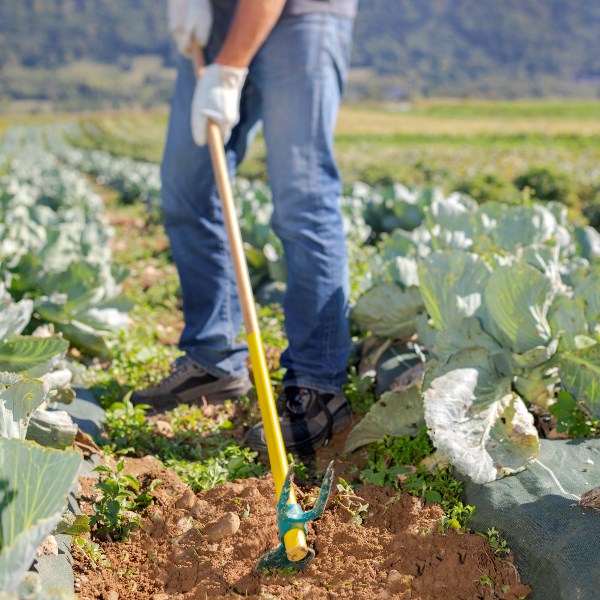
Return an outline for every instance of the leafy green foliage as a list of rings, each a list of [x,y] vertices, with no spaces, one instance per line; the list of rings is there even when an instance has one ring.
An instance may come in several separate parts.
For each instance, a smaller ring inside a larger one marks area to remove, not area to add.
[[[28,425],[32,412],[42,404],[47,398],[48,394],[41,381],[34,379],[25,378],[13,373],[0,373],[0,437],[25,439]]]
[[[95,485],[96,489],[102,491],[102,496],[93,506],[95,511],[90,520],[90,525],[96,534],[104,537],[108,535],[113,541],[127,538],[132,531],[141,525],[141,517],[134,511],[141,511],[149,505],[152,499],[151,492],[162,482],[155,480],[146,491],[140,492],[139,482],[134,475],[122,473],[125,466],[123,460],[119,460],[114,470],[105,465],[97,466],[94,471],[105,474],[104,479]]]
[[[101,567],[110,567],[110,564],[105,555],[102,553],[98,544],[86,538],[79,536],[73,538],[74,543],[76,548],[80,550],[94,570],[96,570]]]
[[[600,434],[600,421],[588,415],[568,392],[562,391],[556,396],[556,402],[548,408],[550,413],[556,417],[557,423],[557,432],[562,433],[566,432],[571,437],[577,438],[594,436]]]
[[[181,405],[171,412],[172,439],[157,434],[145,417],[148,406],[142,405],[133,406],[127,398],[122,402],[116,402],[108,410],[105,424],[108,441],[106,448],[118,454],[131,454],[139,456],[147,454],[154,454],[168,466],[172,467],[195,491],[209,489],[220,483],[237,479],[263,475],[264,467],[256,461],[258,454],[247,448],[241,448],[233,439],[222,438],[222,432],[232,428],[232,423],[226,417],[214,419],[205,418],[199,408]]]
[[[120,333],[114,340],[113,351],[113,358],[108,369],[93,367],[87,369],[86,379],[92,390],[104,406],[108,407],[119,400],[131,390],[140,389],[158,384],[168,373],[176,358],[182,354],[179,350],[159,343],[154,329],[144,325],[140,325],[135,327],[130,331]]]
[[[375,378],[369,375],[361,377],[358,373],[355,367],[351,367],[347,382],[344,386],[344,392],[346,397],[350,403],[354,414],[361,415],[368,413],[371,407],[377,400],[375,393]]]
[[[424,423],[423,403],[421,397],[420,386],[414,385],[400,392],[384,392],[365,416],[352,430],[346,440],[344,451],[351,452],[364,445],[380,439],[386,435],[394,436],[409,435],[414,435]]]
[[[89,516],[82,514],[75,514],[70,511],[66,511],[62,516],[53,533],[54,535],[59,534],[64,534],[73,536],[90,532]]]
[[[506,540],[502,539],[498,530],[493,527],[488,529],[485,534],[481,533],[477,534],[479,535],[487,540],[496,560],[503,560],[512,552],[507,546]]]
[[[453,477],[449,466],[437,468],[431,473],[422,463],[423,459],[432,454],[434,450],[426,428],[422,427],[418,434],[412,438],[408,436],[395,437],[387,436],[382,440],[371,445],[367,467],[361,473],[361,477],[364,482],[376,485],[394,487],[415,496],[422,497],[427,501],[440,503],[446,512],[445,526],[463,528],[473,512],[473,507],[463,505],[460,499],[462,492],[462,483]]]
[[[195,491],[204,491],[224,482],[239,479],[261,476],[264,472],[264,466],[256,462],[257,453],[248,448],[243,448],[231,442],[215,452],[205,460],[192,462],[179,459],[167,459],[166,464],[174,469],[183,480]]]
[[[265,345],[273,348],[284,349],[287,344],[284,327],[284,313],[280,304],[270,304],[264,305],[258,307],[258,317],[262,340]]]
[[[145,414],[149,407],[145,405],[133,405],[127,397],[121,402],[114,402],[107,410],[104,425],[109,441],[107,448],[114,453],[142,455],[152,452],[154,446],[153,429],[146,419]]]
[[[459,531],[463,529],[468,522],[476,508],[471,505],[465,505],[459,501],[454,504],[447,509],[446,508],[446,513],[442,518],[440,524],[440,530],[443,532],[452,529]]]
[[[569,193],[569,182],[566,175],[550,169],[547,167],[533,167],[515,178],[514,183],[518,190],[522,190],[528,187],[535,199],[545,201],[556,201],[568,204],[570,200]]]

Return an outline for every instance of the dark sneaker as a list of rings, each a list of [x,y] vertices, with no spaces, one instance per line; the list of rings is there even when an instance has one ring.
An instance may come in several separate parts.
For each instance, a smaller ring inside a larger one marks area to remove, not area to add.
[[[326,445],[333,434],[342,430],[351,422],[352,412],[349,404],[344,395],[337,395],[319,392],[311,389],[295,387],[287,387],[277,400],[277,407],[283,439],[288,452],[304,455],[313,454],[317,449]],[[267,448],[263,425],[259,423],[250,429],[245,435],[245,443],[256,451],[265,452]]]
[[[190,403],[205,398],[207,402],[216,402],[228,399],[233,399],[246,395],[251,386],[249,379],[218,378],[210,374],[190,358],[185,356],[180,358],[175,362],[172,373],[157,386],[143,390],[134,392],[130,397],[132,404],[148,404],[157,412],[169,410],[182,403]]]

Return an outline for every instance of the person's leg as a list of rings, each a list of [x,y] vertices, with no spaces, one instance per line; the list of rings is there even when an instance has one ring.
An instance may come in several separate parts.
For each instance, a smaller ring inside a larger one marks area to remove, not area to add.
[[[245,345],[236,342],[241,323],[241,316],[220,201],[216,191],[208,147],[199,147],[193,142],[190,125],[190,108],[195,82],[192,63],[182,58],[173,103],[165,152],[161,169],[164,223],[180,278],[182,291],[185,325],[180,342],[180,348],[216,376],[242,376],[246,374],[245,360],[246,352]],[[232,177],[245,149],[246,140],[256,120],[246,108],[242,115],[242,121],[234,130],[227,146],[227,159]]]
[[[351,19],[324,14],[311,14],[281,19],[255,58],[255,73],[261,92],[268,172],[274,200],[273,227],[284,245],[287,276],[287,286],[284,305],[288,346],[280,362],[286,369],[283,393],[278,404],[281,429],[288,450],[302,454],[312,452],[350,422],[351,412],[341,388],[345,380],[350,344],[348,321],[348,271],[345,239],[340,206],[341,182],[333,154],[333,135],[347,67],[352,27]],[[247,432],[246,442],[256,450],[266,449],[264,428],[259,424]]]
[[[198,147],[193,141],[190,123],[190,109],[195,86],[195,76],[191,61],[181,57],[178,64],[178,75],[173,96],[166,144],[161,169],[164,226],[170,241],[172,255],[178,271],[182,292],[185,326],[180,339],[180,348],[186,352],[186,360],[179,361],[173,374],[155,388],[136,393],[134,402],[148,402],[163,409],[180,401],[188,401],[202,394],[210,400],[244,394],[249,387],[246,365],[246,345],[237,341],[241,323],[241,315],[220,202],[216,191],[208,146]],[[260,110],[260,104],[251,80],[242,93],[239,123],[234,129],[225,149],[232,178],[255,131]],[[221,42],[214,30],[206,55],[209,61]],[[216,31],[224,29],[216,22]]]
[[[284,245],[287,274],[287,289],[285,299],[285,321],[289,344],[280,363],[287,369],[283,385],[313,388],[322,392],[339,393],[345,380],[350,344],[348,321],[348,271],[345,239],[339,201],[342,192],[340,178],[333,153],[334,130],[348,63],[352,24],[351,19],[325,14],[312,14],[282,19],[265,43],[256,60],[262,97],[264,132],[267,149],[267,163],[274,204],[272,226]]]

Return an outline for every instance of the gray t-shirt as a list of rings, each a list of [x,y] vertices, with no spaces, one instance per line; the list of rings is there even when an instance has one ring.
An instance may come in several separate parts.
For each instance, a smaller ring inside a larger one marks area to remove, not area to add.
[[[335,14],[353,17],[356,12],[358,0],[287,0],[286,4],[283,11],[283,15],[294,15],[312,12],[327,12]]]
[[[287,0],[286,4],[283,10],[282,17],[303,14],[313,12],[323,12],[352,17],[355,16],[358,0]],[[235,7],[237,0],[211,0],[215,9],[225,11],[232,11]]]

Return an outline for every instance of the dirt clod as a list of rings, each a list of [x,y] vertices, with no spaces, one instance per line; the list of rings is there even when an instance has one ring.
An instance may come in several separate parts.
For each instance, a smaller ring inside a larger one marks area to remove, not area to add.
[[[399,593],[403,591],[402,588],[405,587],[405,579],[397,570],[393,569],[389,571],[386,582],[386,589],[390,592],[395,593]]]
[[[193,491],[189,487],[175,503],[176,508],[188,511],[193,507],[196,501],[196,497]]]
[[[229,512],[224,515],[215,523],[208,526],[204,531],[205,536],[209,542],[220,542],[224,539],[236,533],[240,527],[240,518],[236,513]]]

